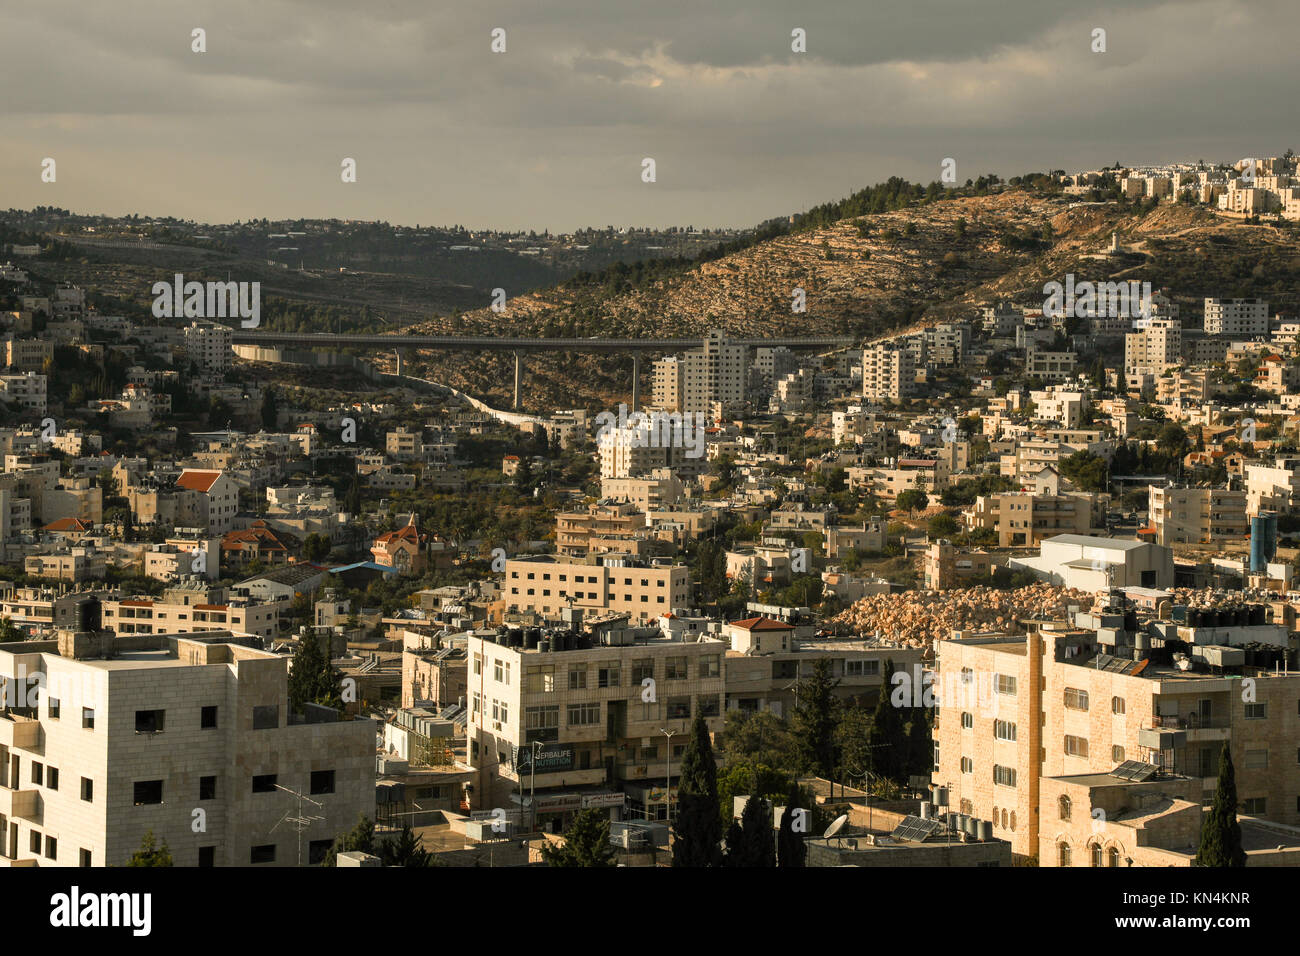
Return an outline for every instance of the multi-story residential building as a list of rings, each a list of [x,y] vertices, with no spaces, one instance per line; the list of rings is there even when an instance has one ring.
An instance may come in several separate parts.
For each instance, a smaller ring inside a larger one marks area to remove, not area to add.
[[[1278,456],[1273,465],[1246,464],[1247,517],[1253,517],[1264,511],[1286,514],[1293,514],[1300,501],[1300,457],[1288,456]]]
[[[1125,334],[1125,353],[1124,366],[1126,372],[1141,372],[1160,376],[1166,369],[1182,363],[1182,334],[1181,325],[1177,320],[1168,318],[1152,318],[1145,329]]]
[[[736,404],[745,402],[749,363],[748,348],[727,338],[722,332],[714,330],[705,337],[701,349],[658,360],[654,366],[654,407],[664,411],[707,414],[712,412],[715,403]]]
[[[628,501],[639,511],[648,512],[676,502],[686,495],[686,485],[669,469],[655,469],[643,477],[601,478],[601,498]]]
[[[4,365],[17,372],[42,372],[46,362],[53,360],[53,342],[42,339],[17,339],[10,336],[3,341]]]
[[[56,639],[0,646],[0,678],[9,693],[0,714],[0,866],[124,866],[148,832],[167,844],[177,866],[305,865],[321,861],[335,838],[362,815],[373,816],[375,804],[375,728],[370,720],[339,720],[337,713],[316,707],[307,716],[291,714],[287,693],[288,658],[245,646],[225,631],[201,639],[163,635],[123,638],[63,630]],[[298,793],[312,801],[312,813],[301,834],[279,824],[299,807]]]
[[[915,393],[915,362],[910,351],[890,343],[880,343],[864,350],[862,354],[862,397],[869,402],[903,403]]]
[[[1265,335],[1269,330],[1269,302],[1256,299],[1223,299],[1208,297],[1204,301],[1204,330],[1207,335],[1234,336]]]
[[[24,572],[30,577],[72,583],[104,578],[106,573],[106,554],[94,547],[74,547],[59,550],[51,553],[30,555],[24,559]]]
[[[1032,345],[1026,348],[1025,367],[1026,378],[1037,378],[1047,381],[1066,381],[1074,374],[1078,358],[1073,351],[1054,352]]]
[[[233,329],[228,326],[209,321],[196,321],[184,329],[184,342],[187,353],[191,361],[197,364],[202,371],[212,373],[220,373],[229,368],[233,346]]]
[[[676,640],[632,637],[615,623],[590,639],[567,633],[517,632],[494,638],[472,635],[466,643],[469,656],[469,765],[478,772],[471,799],[474,810],[524,805],[529,812],[523,819],[547,829],[562,827],[573,812],[587,806],[622,808],[627,800],[639,806],[634,815],[666,820],[672,794],[669,765],[678,772],[693,718],[701,715],[712,733],[722,730],[725,643],[712,639]],[[513,801],[510,792],[519,789],[535,794],[535,802]]]
[[[568,558],[540,555],[507,560],[503,585],[503,599],[507,612],[531,612],[548,619],[558,620],[562,611],[569,606],[591,612],[625,613],[643,622],[651,620],[666,612],[690,606],[692,593],[689,568],[665,559],[640,562],[614,555]]]
[[[47,376],[31,371],[22,374],[0,375],[0,403],[16,405],[26,411],[45,414],[47,410]]]
[[[646,536],[646,515],[629,503],[604,500],[588,506],[585,511],[556,513],[556,549],[559,554],[569,556],[580,556],[626,550],[633,539]]]
[[[887,542],[887,521],[882,516],[865,519],[861,527],[834,525],[825,529],[824,536],[825,555],[829,561],[841,561],[849,550],[862,554],[883,552]]]
[[[121,635],[148,634],[182,634],[209,631],[226,631],[257,636],[268,642],[279,636],[278,613],[289,605],[287,601],[260,602],[244,599],[231,599],[224,588],[199,585],[188,587],[174,587],[167,590],[161,599],[133,598],[102,601],[103,628]]]
[[[981,550],[958,549],[949,540],[941,539],[930,544],[925,551],[922,562],[924,587],[931,590],[944,590],[989,581],[998,565],[990,554]]]
[[[222,471],[185,468],[175,482],[177,488],[197,492],[201,497],[202,523],[210,534],[224,534],[232,529],[239,504],[238,487],[234,480]]]
[[[935,731],[936,757],[935,784],[949,788],[951,805],[994,821],[996,835],[1011,841],[1016,854],[1037,855],[1041,838],[1054,838],[1059,809],[1045,800],[1044,778],[1109,773],[1129,761],[1193,778],[1192,800],[1208,807],[1216,785],[1219,749],[1228,740],[1237,770],[1237,787],[1243,811],[1290,825],[1300,822],[1300,768],[1291,757],[1300,722],[1294,703],[1300,691],[1300,677],[1244,664],[1244,651],[1221,645],[1234,630],[1239,641],[1285,642],[1285,625],[1198,628],[1170,621],[1157,627],[1196,646],[1207,644],[1217,665],[1193,671],[1162,662],[1148,651],[1119,655],[1117,639],[1157,635],[1122,612],[1082,613],[1083,626],[1045,625],[1026,636],[972,637],[937,643],[938,685],[931,690],[941,710]],[[1242,678],[1252,679],[1251,693],[1242,693]]]
[[[1191,369],[1161,375],[1156,380],[1156,401],[1161,404],[1198,406],[1205,403],[1209,397],[1209,372],[1205,369]]]
[[[1104,524],[1104,512],[1110,497],[1091,493],[1071,493],[1052,495],[1006,493],[978,497],[972,507],[962,512],[967,530],[973,532],[986,529],[996,531],[998,548],[1039,546],[1043,538],[1065,533],[1085,535]]]
[[[1149,491],[1149,531],[1157,544],[1190,543],[1208,544],[1231,540],[1241,541],[1247,534],[1247,491],[1240,490],[1200,487],[1162,487],[1151,485]]]
[[[428,562],[427,552],[428,535],[419,533],[415,514],[411,514],[403,527],[380,535],[375,539],[371,552],[377,564],[396,569],[399,573],[410,574],[422,573]]]
[[[1080,427],[1089,404],[1087,396],[1084,392],[1067,389],[1057,386],[1048,389],[1032,392],[1030,397],[1034,408],[1034,417],[1041,420],[1057,422],[1067,429],[1075,429]]]

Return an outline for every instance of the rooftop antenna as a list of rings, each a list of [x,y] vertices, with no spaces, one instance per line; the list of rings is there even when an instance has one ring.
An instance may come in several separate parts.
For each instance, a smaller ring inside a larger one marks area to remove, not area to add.
[[[297,865],[302,866],[302,833],[314,823],[324,821],[326,817],[319,815],[304,815],[302,805],[304,800],[319,808],[322,804],[298,792],[278,784],[272,784],[277,789],[290,794],[297,799],[296,810],[287,812],[272,828],[272,832],[283,823],[290,823],[297,833]]]

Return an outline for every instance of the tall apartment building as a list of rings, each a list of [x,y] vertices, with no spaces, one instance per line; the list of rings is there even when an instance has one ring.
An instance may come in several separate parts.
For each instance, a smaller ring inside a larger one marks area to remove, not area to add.
[[[654,619],[673,610],[690,606],[692,591],[689,568],[664,559],[643,563],[612,555],[582,558],[562,558],[548,555],[507,559],[503,587],[503,598],[508,612],[531,612],[557,621],[568,606],[590,612],[626,613],[643,622]]]
[[[1145,329],[1125,335],[1125,372],[1145,372],[1159,376],[1169,367],[1181,364],[1182,340],[1181,326],[1176,319],[1161,319],[1153,318]]]
[[[948,788],[951,807],[994,822],[994,836],[1011,841],[1015,854],[1034,855],[1060,824],[1041,796],[1045,779],[1109,773],[1129,760],[1194,779],[1196,799],[1207,807],[1215,791],[1219,750],[1226,739],[1233,753],[1241,811],[1293,826],[1300,821],[1300,766],[1294,758],[1300,718],[1295,702],[1300,692],[1300,676],[1244,664],[1244,651],[1236,645],[1252,642],[1285,646],[1285,625],[1197,626],[1178,621],[1141,625],[1121,611],[1080,613],[1076,625],[1046,624],[1029,635],[962,638],[937,642],[938,684],[932,691],[942,714],[935,727],[935,784]],[[1200,670],[1184,670],[1149,648],[1161,644],[1164,633],[1201,649]],[[1250,693],[1243,692],[1243,677],[1251,678]]]
[[[654,407],[664,411],[709,414],[715,403],[741,403],[745,401],[749,367],[748,348],[729,339],[721,332],[713,330],[705,337],[701,349],[657,361],[654,366]]]
[[[31,371],[22,374],[0,375],[0,403],[15,405],[24,410],[44,414],[47,410],[47,376]]]
[[[1269,303],[1263,300],[1253,299],[1223,299],[1207,297],[1204,301],[1204,332],[1209,335],[1264,335],[1269,331]]]
[[[694,716],[701,715],[713,734],[722,730],[725,643],[715,640],[632,639],[625,630],[613,629],[593,639],[548,633],[543,651],[540,632],[522,632],[491,638],[476,635],[468,638],[469,763],[478,773],[471,798],[474,810],[511,807],[511,790],[536,791],[537,824],[546,828],[562,827],[572,812],[588,806],[622,808],[627,800],[641,807],[633,815],[666,820],[673,787],[664,788],[670,772],[679,773],[682,755]]]
[[[1231,539],[1242,540],[1249,533],[1246,514],[1247,494],[1244,490],[1190,487],[1160,487],[1152,485],[1149,490],[1149,528],[1157,544],[1164,545],[1175,543],[1213,543]]]
[[[336,836],[375,811],[375,728],[371,720],[343,720],[322,708],[305,717],[289,712],[286,657],[246,647],[225,632],[198,639],[158,636],[122,638],[63,630],[56,639],[0,645],[0,679],[7,693],[0,714],[0,866],[123,866],[148,832],[167,844],[177,866],[303,865],[320,861]],[[306,829],[300,834],[281,824],[300,804],[288,790],[313,801]]]
[[[637,538],[645,538],[647,516],[628,503],[603,500],[587,507],[586,511],[562,512],[556,514],[556,549],[559,554],[569,556],[581,556],[628,549],[630,542]]]
[[[1287,515],[1293,513],[1300,502],[1300,457],[1279,456],[1272,465],[1247,464],[1245,468],[1247,501],[1247,516],[1255,516],[1264,510]]]
[[[959,366],[964,363],[970,344],[970,327],[963,323],[941,323],[931,328],[927,328],[924,334],[930,361],[937,365],[948,366]]]
[[[886,343],[880,343],[864,350],[862,356],[862,396],[866,401],[900,403],[909,398],[915,392],[915,364],[910,350]]]
[[[209,321],[196,321],[184,329],[184,340],[186,351],[191,361],[197,364],[203,372],[220,373],[229,369],[233,345],[233,330],[228,326]]]

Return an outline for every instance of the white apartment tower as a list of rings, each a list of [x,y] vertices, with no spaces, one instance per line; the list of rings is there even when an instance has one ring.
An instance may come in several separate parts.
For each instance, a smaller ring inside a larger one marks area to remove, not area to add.
[[[900,402],[911,396],[914,390],[914,362],[911,354],[907,349],[886,343],[880,343],[864,350],[862,362],[863,374],[863,399],[875,402]]]

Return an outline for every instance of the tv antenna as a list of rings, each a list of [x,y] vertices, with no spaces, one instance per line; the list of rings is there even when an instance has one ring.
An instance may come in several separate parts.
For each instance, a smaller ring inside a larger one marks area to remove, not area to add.
[[[278,784],[273,784],[274,788],[288,793],[297,799],[296,810],[287,811],[271,829],[273,833],[282,823],[288,823],[293,826],[297,834],[297,865],[302,866],[302,833],[314,823],[324,821],[325,816],[309,814],[304,815],[302,805],[304,800],[318,808],[324,805],[296,791]]]

